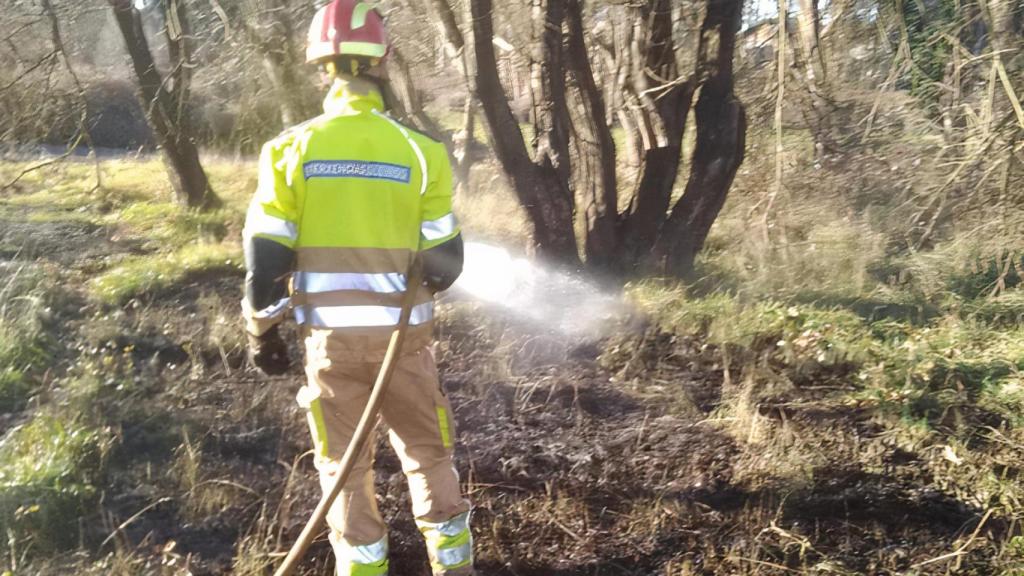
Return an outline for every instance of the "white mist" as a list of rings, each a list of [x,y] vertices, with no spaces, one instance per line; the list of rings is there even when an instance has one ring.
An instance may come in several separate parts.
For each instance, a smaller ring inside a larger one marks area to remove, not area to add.
[[[498,246],[468,241],[465,245],[465,260],[463,273],[453,287],[456,291],[471,298],[503,307],[516,315],[539,323],[549,332],[580,336],[593,335],[599,330],[600,324],[625,308],[618,296],[603,292],[594,285],[576,276],[544,268],[524,258],[512,256],[509,251]]]

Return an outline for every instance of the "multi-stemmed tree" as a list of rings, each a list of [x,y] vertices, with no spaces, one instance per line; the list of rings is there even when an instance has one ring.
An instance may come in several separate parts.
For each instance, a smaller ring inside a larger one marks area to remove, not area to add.
[[[642,142],[635,188],[625,208],[620,208],[616,153],[604,97],[593,64],[595,38],[585,23],[583,0],[538,0],[532,9],[537,29],[529,49],[532,138],[527,142],[500,80],[494,46],[494,18],[491,0],[471,0],[477,95],[489,124],[494,151],[531,223],[536,254],[551,261],[613,278],[649,272],[680,276],[688,274],[724,201],[744,154],[745,111],[733,92],[733,59],[742,6],[742,0],[707,0],[687,7],[701,10],[699,32],[684,45],[680,4],[669,0],[648,0],[630,5],[602,5],[600,17],[615,29],[605,45],[617,74],[603,76],[622,97],[621,106],[631,120],[625,126],[629,141]],[[695,142],[683,194],[672,202],[683,158],[683,138],[691,108],[695,122]]]

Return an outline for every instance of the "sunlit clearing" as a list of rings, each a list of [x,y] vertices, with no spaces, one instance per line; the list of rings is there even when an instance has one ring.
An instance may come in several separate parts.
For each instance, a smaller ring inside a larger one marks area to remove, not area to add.
[[[524,258],[515,257],[501,247],[469,241],[465,246],[465,259],[463,272],[453,289],[469,297],[504,307],[520,316],[543,323],[549,331],[570,334],[579,334],[597,331],[600,323],[624,308],[618,296],[605,293],[576,276],[543,268]]]

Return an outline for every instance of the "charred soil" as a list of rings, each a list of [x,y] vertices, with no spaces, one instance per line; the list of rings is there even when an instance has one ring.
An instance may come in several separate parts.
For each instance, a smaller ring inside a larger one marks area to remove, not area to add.
[[[504,310],[452,299],[443,303],[436,349],[444,385],[455,407],[458,426],[457,466],[471,501],[480,575],[551,576],[828,573],[833,574],[994,574],[1005,568],[1001,546],[1020,529],[952,485],[936,447],[907,441],[882,415],[847,400],[857,385],[853,371],[838,366],[790,379],[785,386],[759,383],[718,347],[697,337],[668,332],[638,317],[613,320],[597,335],[551,333]],[[78,287],[100,261],[134,249],[110,240],[110,231],[87,225],[8,222],[4,242],[35,247],[4,256],[48,268],[69,284],[51,327],[57,341],[49,380],[80,376],[83,364],[97,366],[110,387],[95,393],[85,417],[108,432],[113,442],[105,457],[99,497],[78,523],[82,552],[38,564],[38,573],[95,572],[223,574],[267,574],[296,536],[319,496],[304,421],[292,398],[302,380],[298,336],[293,333],[295,368],[287,378],[263,379],[246,366],[237,316],[241,272],[217,267],[114,305],[93,302]],[[390,525],[393,574],[428,576],[426,555],[412,519],[399,463],[383,446],[378,455],[377,485],[382,511]],[[323,534],[309,553],[304,574],[324,574],[333,563]],[[1005,462],[1007,475],[1021,469],[1003,446],[980,446]]]

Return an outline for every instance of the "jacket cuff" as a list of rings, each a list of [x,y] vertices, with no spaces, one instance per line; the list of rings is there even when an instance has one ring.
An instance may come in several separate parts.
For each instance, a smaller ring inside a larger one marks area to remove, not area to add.
[[[278,324],[283,320],[290,306],[290,298],[286,297],[279,300],[273,304],[261,310],[254,310],[247,299],[243,299],[241,303],[246,332],[258,338],[274,326]]]

